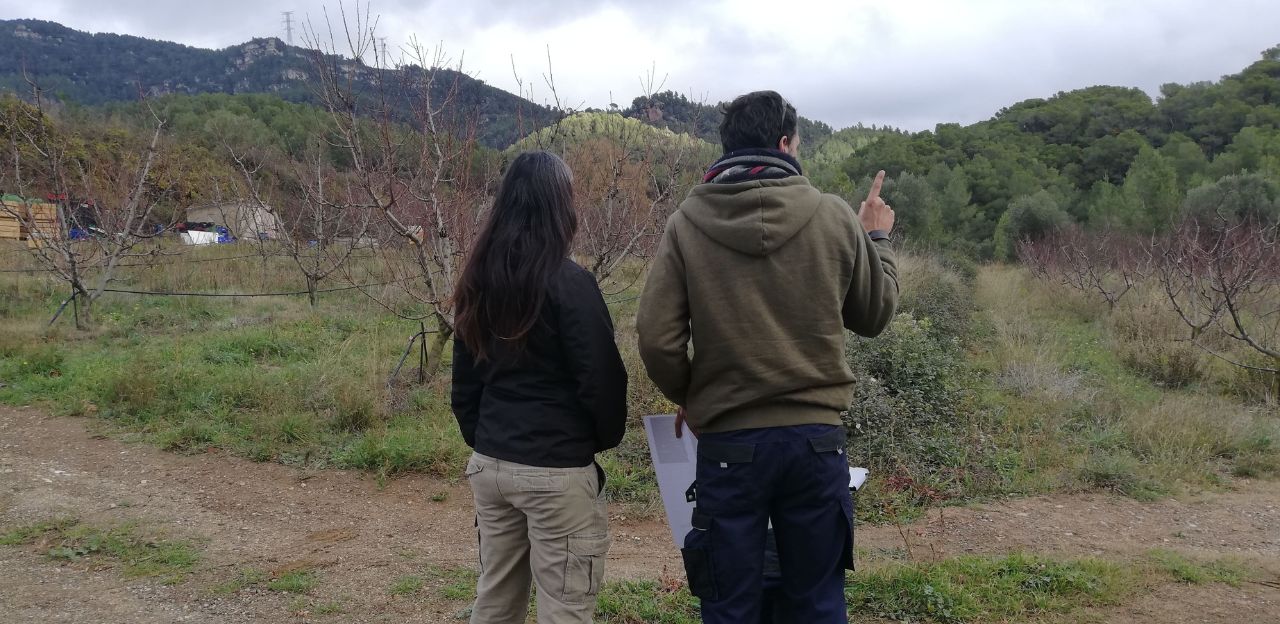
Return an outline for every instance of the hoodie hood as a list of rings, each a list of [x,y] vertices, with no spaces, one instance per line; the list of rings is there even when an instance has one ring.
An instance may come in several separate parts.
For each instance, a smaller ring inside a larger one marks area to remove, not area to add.
[[[721,245],[742,253],[760,257],[766,256],[780,248],[809,224],[816,213],[821,202],[822,195],[804,176],[793,176],[781,179],[759,180],[729,184],[706,183],[695,186],[680,207],[680,211],[701,231]]]

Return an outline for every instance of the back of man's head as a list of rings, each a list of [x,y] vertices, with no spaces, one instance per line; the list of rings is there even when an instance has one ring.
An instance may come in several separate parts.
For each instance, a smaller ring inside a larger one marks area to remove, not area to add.
[[[768,90],[754,92],[739,96],[728,104],[722,106],[723,119],[719,127],[722,145],[725,153],[750,148],[777,149],[782,138],[787,137],[793,143],[797,133],[797,110],[777,92]]]

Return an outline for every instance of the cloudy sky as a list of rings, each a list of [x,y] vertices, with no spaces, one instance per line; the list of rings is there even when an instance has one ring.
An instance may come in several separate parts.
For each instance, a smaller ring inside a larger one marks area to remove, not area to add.
[[[1162,83],[1210,80],[1241,70],[1265,49],[1280,44],[1280,3],[1273,0],[774,0],[376,0],[370,7],[393,53],[414,38],[433,45],[442,42],[454,60],[464,58],[464,70],[490,83],[515,92],[511,59],[538,101],[550,97],[542,81],[549,46],[560,98],[569,104],[604,107],[612,100],[624,106],[641,91],[641,79],[654,67],[666,87],[712,103],[761,87],[780,90],[805,114],[840,127],[859,122],[923,130],[944,121],[972,122],[989,117],[1001,107],[1020,100],[1098,84],[1138,86],[1155,95]],[[336,16],[338,0],[40,0],[0,0],[0,18],[45,18],[87,31],[125,33],[213,48],[237,44],[256,36],[283,36],[280,11],[295,10],[295,20],[323,26],[325,11]]]

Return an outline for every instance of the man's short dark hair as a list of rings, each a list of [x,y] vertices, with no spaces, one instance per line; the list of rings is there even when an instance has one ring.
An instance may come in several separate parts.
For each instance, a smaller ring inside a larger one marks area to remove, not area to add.
[[[767,90],[749,93],[738,97],[728,104],[722,106],[723,119],[719,127],[722,145],[725,153],[748,148],[776,148],[781,137],[795,137],[797,130],[797,110],[776,91]]]

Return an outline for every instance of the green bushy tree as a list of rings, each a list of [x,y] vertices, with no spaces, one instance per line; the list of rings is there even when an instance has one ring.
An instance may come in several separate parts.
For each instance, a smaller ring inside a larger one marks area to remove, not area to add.
[[[1142,146],[1124,180],[1123,192],[1135,203],[1137,214],[1133,216],[1133,221],[1124,224],[1131,227],[1146,230],[1158,230],[1168,227],[1176,220],[1181,196],[1178,189],[1176,172],[1173,167],[1159,152],[1148,146]]]
[[[1211,222],[1221,216],[1231,221],[1250,219],[1273,223],[1280,218],[1280,183],[1258,173],[1226,176],[1213,183],[1203,185],[1190,191],[1185,200],[1184,209],[1188,215],[1202,222]]]
[[[1017,242],[1028,239],[1038,239],[1069,223],[1070,217],[1060,208],[1056,199],[1048,191],[1041,191],[1036,194],[1022,197],[1014,201],[1002,217],[997,228],[995,242],[995,252],[1000,259],[1011,259],[1015,257]]]

